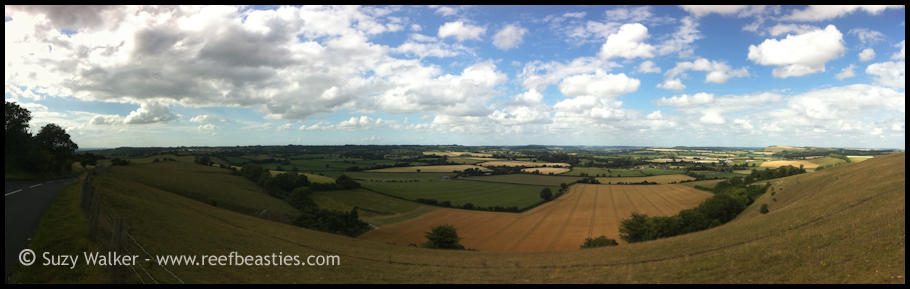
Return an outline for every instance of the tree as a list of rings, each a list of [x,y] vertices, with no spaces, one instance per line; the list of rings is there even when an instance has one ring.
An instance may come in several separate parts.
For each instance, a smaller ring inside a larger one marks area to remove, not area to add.
[[[53,123],[49,123],[43,127],[35,137],[35,141],[39,148],[48,152],[52,157],[52,169],[67,171],[71,170],[71,161],[78,146],[70,139],[70,135],[61,127]]]
[[[540,197],[546,201],[552,200],[553,194],[550,189],[550,188],[547,187],[543,189],[542,190],[540,193]]]
[[[452,249],[465,249],[459,242],[461,239],[458,235],[454,226],[446,224],[433,227],[430,231],[426,232],[425,235],[428,241],[422,244],[425,248]]]
[[[335,183],[340,186],[344,189],[355,189],[360,187],[360,184],[355,181],[351,178],[343,174],[336,179]]]
[[[645,214],[641,214],[636,212],[633,212],[630,218],[622,221],[620,228],[620,238],[630,243],[651,240],[655,239],[655,230],[654,225],[650,217]]]
[[[614,239],[610,239],[603,235],[596,238],[586,238],[584,244],[579,248],[590,248],[608,246],[617,246],[618,242]]]

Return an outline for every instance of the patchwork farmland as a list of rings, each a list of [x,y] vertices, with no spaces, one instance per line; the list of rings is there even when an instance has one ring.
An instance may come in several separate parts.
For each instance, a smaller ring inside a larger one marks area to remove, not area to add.
[[[819,164],[804,160],[795,160],[791,161],[781,160],[779,161],[768,161],[764,162],[759,166],[764,167],[775,168],[789,165],[791,166],[798,167],[803,166],[803,168],[810,169],[818,168]]]
[[[614,184],[621,183],[625,184],[636,183],[640,183],[646,181],[651,182],[655,182],[659,184],[663,184],[678,183],[684,181],[695,180],[695,178],[686,175],[678,174],[673,175],[646,176],[642,177],[601,177],[595,178],[603,184]]]
[[[667,216],[675,214],[680,210],[694,207],[712,194],[681,185],[655,185],[651,186],[629,185],[600,185],[578,184],[571,187],[569,193],[555,200],[520,214],[510,213],[486,212],[452,209],[438,209],[416,218],[385,226],[360,236],[364,239],[395,243],[399,245],[420,244],[426,240],[424,234],[434,226],[442,224],[452,224],[463,238],[461,242],[465,247],[483,251],[525,252],[577,250],[585,238],[605,235],[610,238],[618,239],[620,221],[630,216],[632,212],[639,212],[654,216]]]

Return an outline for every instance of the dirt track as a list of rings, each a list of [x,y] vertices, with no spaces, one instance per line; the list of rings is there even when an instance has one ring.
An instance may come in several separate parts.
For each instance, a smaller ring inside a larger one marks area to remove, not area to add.
[[[578,184],[571,187],[570,192],[556,200],[520,214],[448,209],[437,209],[420,217],[389,225],[363,235],[361,238],[395,243],[400,245],[417,244],[426,241],[424,234],[436,225],[449,224],[456,226],[463,246],[481,251],[527,252],[577,250],[586,237],[605,235],[622,243],[618,235],[621,220],[629,217],[633,211],[640,212],[653,216],[677,214],[679,210],[695,207],[711,194],[681,185],[599,185]]]

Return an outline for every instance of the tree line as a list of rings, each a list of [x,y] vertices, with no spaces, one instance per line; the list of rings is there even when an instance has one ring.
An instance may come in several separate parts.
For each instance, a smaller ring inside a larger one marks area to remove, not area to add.
[[[339,176],[334,183],[317,183],[309,182],[306,175],[293,173],[281,173],[273,176],[269,171],[254,163],[247,163],[239,170],[238,174],[254,182],[265,190],[269,195],[286,201],[302,213],[293,223],[298,226],[310,229],[355,237],[370,230],[370,225],[360,220],[358,216],[358,208],[354,207],[350,212],[344,212],[319,208],[317,204],[311,199],[312,193],[317,191],[346,190],[359,188],[361,185],[346,175]]]
[[[59,175],[71,172],[72,164],[76,159],[74,155],[78,145],[72,141],[69,134],[57,124],[49,123],[45,125],[33,136],[28,129],[32,117],[30,111],[13,102],[6,101],[4,106],[5,128],[5,171],[19,170],[42,175]]]
[[[620,228],[620,238],[630,243],[639,242],[674,236],[707,229],[719,226],[733,219],[750,205],[770,187],[770,183],[750,185],[752,182],[805,173],[805,169],[785,166],[780,168],[761,171],[754,170],[751,175],[744,177],[736,177],[718,183],[712,190],[714,196],[705,200],[696,208],[681,210],[678,214],[671,216],[656,216],[652,217],[642,213],[633,213],[631,217],[622,221]]]

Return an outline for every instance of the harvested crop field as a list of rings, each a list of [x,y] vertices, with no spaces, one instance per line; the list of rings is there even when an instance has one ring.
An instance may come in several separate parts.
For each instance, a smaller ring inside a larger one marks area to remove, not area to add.
[[[474,168],[484,171],[490,170],[483,167],[472,165],[439,165],[437,166],[419,166],[397,167],[380,169],[372,170],[368,170],[365,172],[419,172],[443,172],[450,173],[454,171],[463,171],[467,169]]]
[[[558,166],[568,168],[572,166],[567,163],[551,163],[541,162],[519,161],[489,161],[478,164],[481,166],[507,166],[518,167],[522,166],[527,167],[541,167],[545,166],[549,167]]]
[[[528,252],[577,250],[585,238],[603,235],[623,243],[618,236],[621,220],[629,217],[633,211],[645,213],[652,216],[666,216],[673,215],[684,209],[695,207],[712,194],[681,185],[662,185],[646,186],[634,185],[620,186],[578,184],[571,187],[569,193],[555,200],[520,214],[451,209],[441,208],[416,218],[385,226],[360,236],[360,238],[394,243],[399,245],[418,244],[426,241],[424,234],[436,225],[452,224],[457,230],[463,246],[481,251]]]
[[[660,184],[668,184],[672,182],[678,182],[686,180],[695,180],[695,178],[686,175],[678,174],[673,175],[662,175],[654,176],[632,177],[601,177],[595,178],[603,184],[613,184],[622,183],[626,184],[635,183],[640,183],[644,181],[653,182]]]
[[[790,165],[798,168],[801,164],[805,169],[813,169],[818,167],[819,165],[815,163],[809,161],[803,160],[796,160],[794,161],[768,161],[764,162],[759,166],[764,167],[776,168],[788,165]]]
[[[538,167],[534,168],[530,168],[522,169],[522,172],[532,173],[538,170],[540,174],[547,174],[551,173],[556,174],[561,174],[570,171],[570,169],[568,168],[563,168],[543,167]]]

